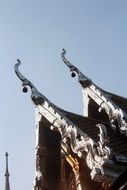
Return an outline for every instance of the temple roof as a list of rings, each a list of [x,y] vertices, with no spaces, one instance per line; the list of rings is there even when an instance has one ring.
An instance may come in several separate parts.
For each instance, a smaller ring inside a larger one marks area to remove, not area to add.
[[[106,91],[101,89],[106,95],[107,96],[117,105],[125,112],[127,113],[127,98],[123,97],[119,95],[114,94],[110,92],[108,92]]]
[[[91,99],[95,102],[94,107],[95,107],[95,104],[99,106],[98,107],[99,112],[104,111],[108,115],[110,124],[113,128],[119,130],[120,132],[121,133],[127,135],[127,109],[126,107],[127,103],[127,99],[117,95],[111,93],[104,90],[99,87],[90,79],[81,72],[78,68],[73,65],[67,60],[65,56],[66,52],[64,49],[62,53],[62,58],[64,62],[69,68],[72,73],[72,76],[75,77],[75,72],[78,76],[78,80],[80,83],[82,87],[83,93],[83,100],[85,100],[84,104],[85,110],[85,111],[88,110],[89,104],[89,100],[91,100]],[[94,110],[93,112],[95,112],[95,109]],[[95,113],[93,114],[96,115]],[[87,102],[86,100],[87,98]]]
[[[88,166],[91,170],[91,178],[95,178],[95,180],[98,180],[96,176],[99,175],[99,179],[106,177],[106,181],[107,180],[111,181],[118,177],[127,165],[127,152],[126,147],[127,141],[126,137],[127,133],[127,110],[126,106],[127,102],[127,99],[114,94],[108,92],[102,89],[92,82],[92,80],[87,77],[76,67],[69,62],[65,57],[66,50],[63,50],[62,54],[62,58],[64,62],[69,68],[72,73],[73,78],[77,72],[79,83],[80,81],[83,91],[83,96],[87,97],[85,93],[87,93],[88,99],[92,99],[96,104],[98,106],[96,111],[99,112],[103,111],[107,114],[108,120],[101,118],[87,117],[82,116],[64,110],[58,107],[48,100],[44,95],[40,93],[32,83],[25,77],[21,74],[18,68],[21,63],[19,60],[15,66],[15,71],[19,79],[22,81],[23,91],[27,92],[27,86],[31,87],[31,98],[35,105],[37,109],[39,114],[46,118],[51,124],[51,130],[57,130],[61,135],[62,142],[68,147],[67,142],[67,138],[71,139],[70,140],[70,144],[72,151],[80,157],[85,158]]]
[[[109,143],[108,145],[112,150],[114,153],[114,155],[123,155],[123,158],[124,156],[127,164],[127,150],[126,146],[127,142],[127,138],[124,135],[114,131],[110,126],[111,125],[107,122],[106,122],[99,120],[88,117],[86,117],[70,112],[63,110],[60,108],[59,108],[64,114],[70,120],[89,136],[90,138],[94,139],[94,141],[98,142],[99,138],[99,130],[96,126],[97,124],[101,124],[100,123],[105,125],[107,130]]]
[[[124,108],[125,110],[126,113],[127,111],[127,109],[123,107],[125,106],[123,105],[125,105],[126,108],[127,103],[127,98],[123,97],[119,95],[114,94],[103,89],[98,86],[89,78],[85,75],[75,66],[68,61],[65,56],[66,52],[66,51],[64,48],[63,51],[61,55],[62,58],[64,63],[69,67],[71,74],[72,72],[72,77],[75,77],[77,73],[78,77],[78,80],[84,88],[87,86],[89,86],[93,84],[95,85],[98,90],[103,91],[101,92],[105,94],[105,96],[106,96],[119,106],[122,108]]]

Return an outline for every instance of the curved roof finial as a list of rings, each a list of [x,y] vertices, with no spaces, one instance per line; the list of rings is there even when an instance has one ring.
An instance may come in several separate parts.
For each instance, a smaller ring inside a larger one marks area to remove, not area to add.
[[[89,81],[91,85],[92,80],[91,82],[91,79],[87,78],[79,69],[68,61],[65,56],[66,52],[66,51],[64,48],[63,51],[61,54],[62,59],[65,64],[69,67],[71,72],[72,72],[71,76],[74,77],[75,77],[75,73],[77,73],[79,82],[83,83],[81,82],[85,81]]]
[[[65,56],[66,52],[66,50],[64,48],[63,51],[61,55],[62,58],[64,63],[69,67],[71,71],[75,71],[76,67],[69,62],[66,58]]]
[[[23,76],[19,70],[19,66],[21,65],[21,61],[18,59],[17,58],[17,62],[14,67],[15,72],[19,79],[23,82],[22,85],[24,88],[23,87],[23,92],[27,92],[28,91],[26,86],[29,86],[31,89],[32,91],[33,89],[36,90],[35,86],[24,76]]]

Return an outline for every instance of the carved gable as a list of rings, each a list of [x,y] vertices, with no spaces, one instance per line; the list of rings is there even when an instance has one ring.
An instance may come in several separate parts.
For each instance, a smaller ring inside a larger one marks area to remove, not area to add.
[[[28,85],[31,89],[31,98],[35,105],[36,119],[36,164],[35,169],[34,190],[42,190],[46,189],[49,190],[53,189],[58,190],[86,190],[113,189],[112,184],[115,184],[127,166],[127,150],[126,146],[127,142],[126,136],[127,130],[127,123],[126,106],[127,100],[119,96],[110,93],[103,90],[96,85],[65,58],[66,51],[63,49],[62,55],[62,59],[69,68],[72,73],[72,77],[78,74],[78,80],[81,85],[83,94],[84,114],[83,116],[66,111],[58,107],[48,100],[45,96],[41,94],[29,80],[21,74],[18,68],[21,63],[19,60],[15,67],[15,71],[18,77],[22,82],[25,93]]]

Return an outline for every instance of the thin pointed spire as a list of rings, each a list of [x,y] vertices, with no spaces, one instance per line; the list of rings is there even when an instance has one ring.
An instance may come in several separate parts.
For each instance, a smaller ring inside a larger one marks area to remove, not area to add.
[[[6,164],[5,177],[5,190],[10,190],[9,177],[10,176],[8,168],[8,153],[6,151],[5,155],[6,159]]]

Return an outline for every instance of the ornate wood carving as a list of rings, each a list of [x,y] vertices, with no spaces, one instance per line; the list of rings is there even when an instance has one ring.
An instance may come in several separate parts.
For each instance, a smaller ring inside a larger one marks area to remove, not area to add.
[[[72,168],[72,170],[74,174],[74,179],[75,181],[74,182],[77,190],[82,190],[80,179],[79,168],[79,164],[77,159],[72,157],[71,155],[66,155],[65,153],[65,158],[66,160]]]
[[[62,58],[64,62],[69,68],[71,72],[73,72],[77,73],[79,82],[81,83],[83,90],[83,96],[85,96],[85,98],[89,96],[91,98],[97,103],[99,107],[99,111],[100,111],[104,110],[107,114],[108,115],[110,124],[113,129],[117,130],[118,129],[123,135],[124,133],[126,137],[127,135],[127,114],[118,106],[110,99],[110,96],[105,93],[104,92],[103,90],[96,85],[87,77],[82,73],[81,72],[78,68],[73,65],[67,60],[65,56],[66,52],[64,49],[62,53]],[[88,104],[88,100],[86,103]],[[86,94],[87,92],[87,96]],[[86,116],[88,116],[87,114]]]
[[[52,126],[51,127],[52,130],[57,130],[61,135],[62,142],[66,143],[67,145],[67,139],[69,139],[69,144],[73,152],[79,156],[80,157],[84,157],[82,158],[86,159],[87,164],[91,171],[91,177],[92,179],[96,178],[96,174],[97,175],[103,176],[105,172],[103,168],[104,163],[108,160],[111,153],[110,149],[107,146],[107,134],[105,126],[101,124],[99,124],[95,127],[99,127],[100,131],[99,135],[100,139],[97,143],[92,140],[87,134],[82,131],[71,121],[53,104],[43,95],[39,92],[37,90],[31,82],[22,75],[18,69],[18,68],[21,63],[18,59],[18,63],[15,66],[15,71],[20,80],[23,82],[22,86],[29,86],[31,89],[31,93],[32,91],[31,97],[34,103],[38,113],[43,116],[50,122]],[[71,71],[75,70],[78,74],[80,83],[84,79],[84,75],[75,67],[71,66],[68,61],[68,66],[70,67]],[[89,83],[90,86],[91,81],[86,78],[85,76],[85,78]],[[42,177],[42,175],[38,174],[37,175],[38,177]],[[38,163],[37,166],[37,170],[39,171],[38,167]],[[66,52],[63,52],[63,57],[65,53]],[[39,158],[38,161],[39,163]]]
[[[100,174],[103,175],[104,173],[103,169],[103,165],[109,158],[111,152],[110,151],[106,144],[107,142],[107,137],[105,125],[99,124],[96,126],[99,127],[100,131],[99,137],[100,135],[100,141],[97,143],[92,140],[88,135],[84,133],[61,113],[55,109],[55,110],[46,103],[45,102],[42,106],[38,105],[38,109],[39,113],[43,115],[52,125],[51,129],[59,131],[61,135],[62,140],[65,144],[66,143],[68,138],[69,140],[72,151],[80,157],[84,155],[85,151],[87,154],[86,161],[88,165],[88,166],[91,170],[91,177],[94,178],[96,174]]]

